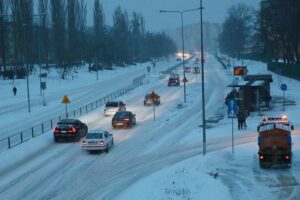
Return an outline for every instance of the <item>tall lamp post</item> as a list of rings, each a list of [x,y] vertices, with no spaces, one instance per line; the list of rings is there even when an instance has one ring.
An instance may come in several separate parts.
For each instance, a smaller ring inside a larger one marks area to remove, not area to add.
[[[205,112],[205,98],[204,81],[204,57],[203,40],[203,12],[202,12],[204,8],[202,4],[202,0],[200,0],[200,17],[201,35],[201,68],[202,74],[201,72],[202,86],[202,122],[203,140],[203,157],[206,153],[206,129]]]
[[[181,18],[181,24],[182,46],[182,55],[183,59],[182,57],[183,63],[182,61],[183,70],[184,82],[183,80],[184,84],[184,101],[186,104],[186,83],[185,66],[185,55],[184,50],[185,52],[184,43],[184,39],[183,22],[183,13],[199,10],[201,8],[196,8],[198,9],[182,10],[160,10],[160,13],[176,13],[180,14]]]

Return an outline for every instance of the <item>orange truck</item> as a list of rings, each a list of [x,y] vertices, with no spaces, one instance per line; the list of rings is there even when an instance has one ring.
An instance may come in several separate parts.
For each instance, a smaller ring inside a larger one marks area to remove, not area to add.
[[[279,167],[285,167],[290,168],[292,160],[292,142],[291,131],[295,129],[292,124],[288,120],[286,116],[281,117],[262,117],[262,120],[257,129],[259,133],[258,137],[258,141],[259,151],[258,151],[260,167],[262,168]]]

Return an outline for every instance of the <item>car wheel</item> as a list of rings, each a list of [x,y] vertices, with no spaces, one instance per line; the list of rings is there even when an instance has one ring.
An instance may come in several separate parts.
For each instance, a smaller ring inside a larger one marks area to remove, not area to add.
[[[105,150],[106,154],[107,153],[109,152],[109,148],[108,143]]]

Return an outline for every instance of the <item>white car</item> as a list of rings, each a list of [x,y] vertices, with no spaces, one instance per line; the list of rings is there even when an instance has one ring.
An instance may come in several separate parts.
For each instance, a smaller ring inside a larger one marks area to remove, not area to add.
[[[113,136],[109,132],[102,130],[96,130],[90,132],[83,138],[82,143],[82,149],[88,151],[88,152],[99,151],[103,151],[108,152],[113,145]]]
[[[113,116],[116,112],[121,111],[126,111],[126,104],[125,104],[121,101],[109,101],[111,102],[107,102],[105,107],[104,110],[104,115],[107,116]]]

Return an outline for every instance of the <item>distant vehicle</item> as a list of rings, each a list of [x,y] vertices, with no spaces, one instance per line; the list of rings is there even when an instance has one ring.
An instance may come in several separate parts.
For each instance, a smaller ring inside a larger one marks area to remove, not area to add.
[[[185,70],[186,73],[191,73],[192,71],[192,67],[188,67],[186,66],[184,70]]]
[[[158,98],[153,99],[151,98],[151,94],[147,94],[146,96],[145,94],[144,102],[144,106],[148,106],[153,105],[153,104],[157,106],[158,105],[160,105],[160,96],[156,97]]]
[[[180,86],[180,78],[179,74],[172,74],[169,76],[168,84],[169,88],[171,86]]]
[[[89,132],[83,139],[82,144],[82,149],[87,151],[91,153],[91,152],[96,151],[103,151],[108,152],[113,145],[114,144],[113,140],[113,136],[109,132],[102,130],[97,130]]]
[[[88,130],[88,129],[87,125],[81,122],[80,120],[76,119],[64,119],[59,121],[53,131],[54,137],[54,142],[58,142],[60,140],[67,140],[78,141],[87,134]]]
[[[199,58],[195,58],[194,64],[199,64],[200,60]]]
[[[261,122],[257,128],[258,133],[259,131],[258,141],[259,151],[258,151],[260,167],[265,168],[269,168],[273,166],[291,167],[292,153],[292,144],[291,131],[295,129],[292,124],[288,120],[286,116],[278,117],[274,118],[270,117],[263,117]]]
[[[194,67],[193,70],[193,74],[200,74],[200,67]]]
[[[113,128],[122,127],[132,128],[135,124],[136,126],[136,115],[129,111],[118,111],[120,112],[116,112],[112,119],[112,126]]]
[[[105,107],[104,110],[104,115],[107,116],[112,116],[118,111],[126,111],[126,104],[125,104],[121,101],[109,101],[111,102],[107,102]]]

